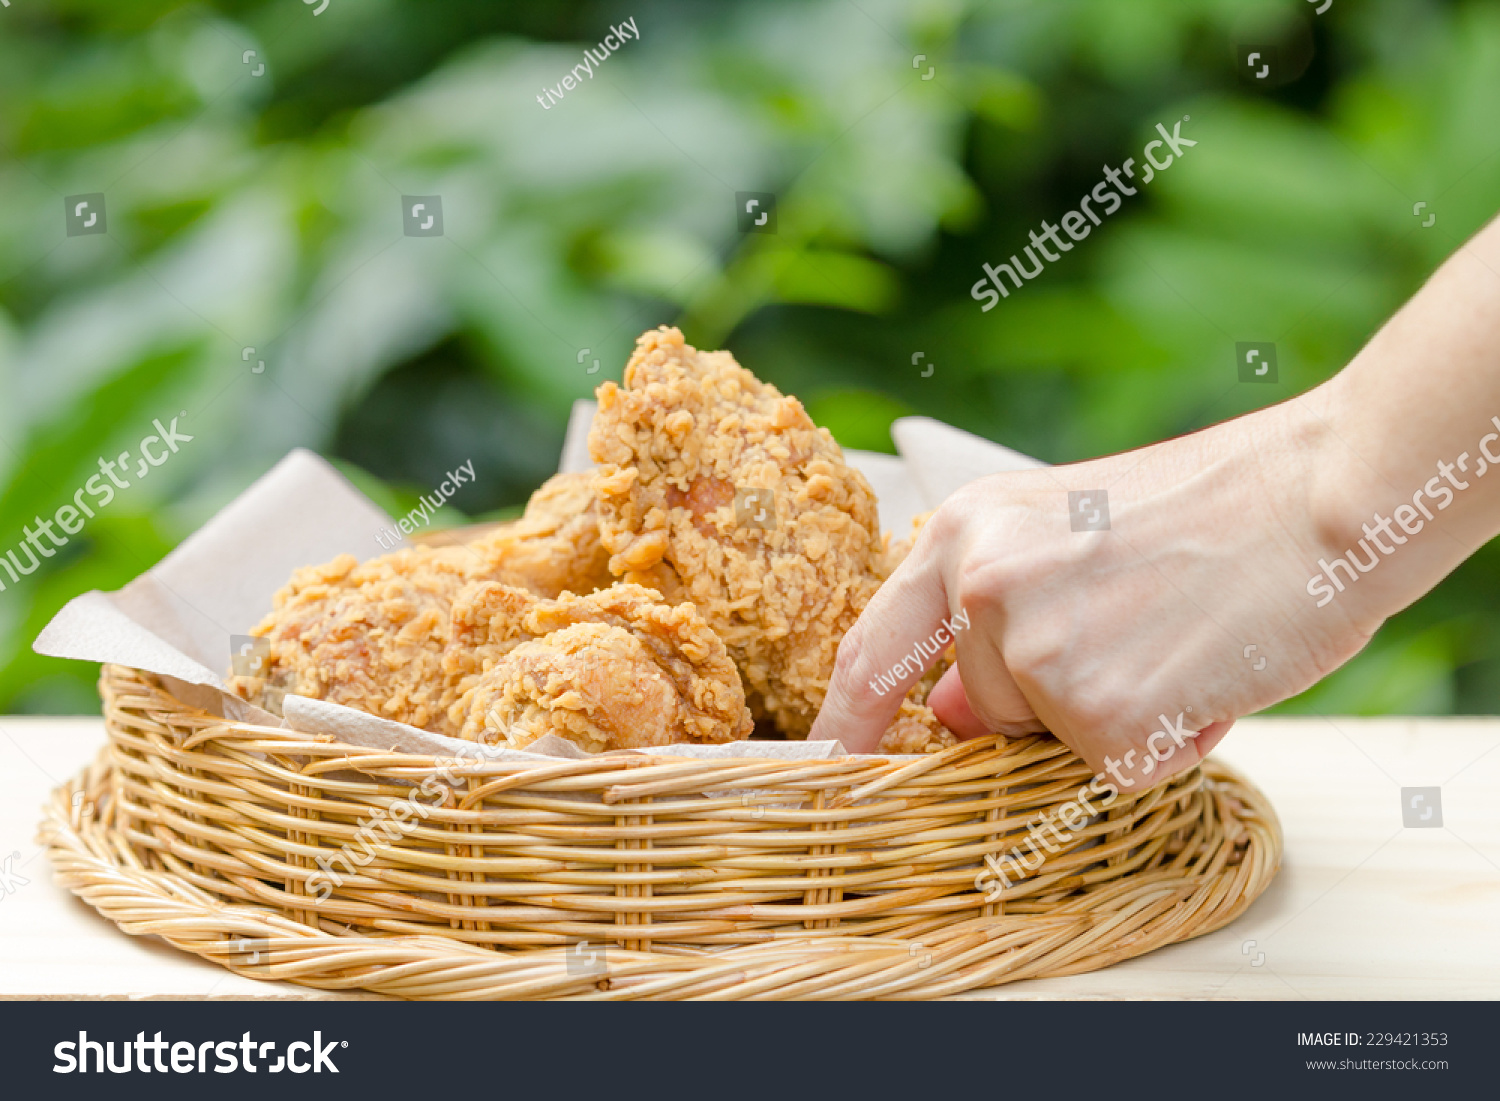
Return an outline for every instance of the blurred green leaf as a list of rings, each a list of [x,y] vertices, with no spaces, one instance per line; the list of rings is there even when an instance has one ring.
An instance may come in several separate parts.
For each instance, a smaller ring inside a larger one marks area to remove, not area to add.
[[[641,32],[550,108],[536,103],[619,18],[588,2],[498,5],[479,0],[336,0],[321,17],[288,1],[60,0],[5,8],[0,37],[0,471],[0,539],[67,502],[104,457],[136,444],[154,418],[186,410],[195,442],[101,513],[55,560],[0,597],[0,709],[75,709],[91,698],[95,670],[31,656],[29,640],[69,595],[126,583],[295,445],[328,453],[385,509],[404,514],[444,466],[472,458],[483,476],[440,520],[513,513],[552,467],[570,405],[619,372],[642,329],[671,322],[798,395],[845,446],[887,451],[892,418],[926,413],[1059,463],[1137,446],[1287,397],[1337,371],[1432,268],[1500,207],[1500,8],[1471,0],[1336,5],[1321,17],[1291,0],[1010,0],[1000,3],[811,0],[685,6],[650,0],[635,11]],[[1364,655],[1288,707],[1347,712],[1500,709],[1500,582],[1489,548],[1383,629]],[[982,265],[1018,253],[1043,220],[1056,224],[1101,178],[1182,116],[1192,147],[1037,278],[984,314],[968,295]],[[1250,29],[1289,42],[1313,29],[1311,65],[1293,84],[1265,92],[1237,78],[1233,47]],[[1276,340],[1282,382],[1248,391],[1233,384],[1233,342]],[[62,197],[103,191],[109,234],[65,237]],[[733,203],[739,190],[776,195],[777,234],[739,233]],[[443,237],[404,236],[404,195],[442,196]]]
[[[842,447],[895,454],[895,449],[888,427],[898,418],[915,414],[915,409],[882,393],[863,390],[839,390],[819,394],[806,402],[806,408],[815,422],[828,428]]]

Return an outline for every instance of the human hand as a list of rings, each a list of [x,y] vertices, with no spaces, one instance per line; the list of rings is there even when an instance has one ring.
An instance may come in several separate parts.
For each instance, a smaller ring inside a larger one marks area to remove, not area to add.
[[[925,524],[910,555],[888,580],[841,644],[829,689],[811,738],[839,738],[851,752],[872,752],[900,702],[900,692],[876,693],[870,685],[939,634],[944,619],[956,625],[957,668],[949,669],[927,699],[939,719],[963,739],[992,731],[1013,736],[1047,729],[1123,790],[1154,784],[1195,764],[1222,738],[1234,720],[1303,690],[1357,653],[1381,622],[1377,601],[1347,599],[1321,609],[1308,597],[1307,582],[1346,532],[1328,518],[1341,513],[1345,488],[1330,472],[1345,468],[1341,448],[1311,404],[1292,402],[1151,447],[1068,466],[992,476],[965,486]],[[1072,531],[1068,491],[1108,490],[1109,530]]]

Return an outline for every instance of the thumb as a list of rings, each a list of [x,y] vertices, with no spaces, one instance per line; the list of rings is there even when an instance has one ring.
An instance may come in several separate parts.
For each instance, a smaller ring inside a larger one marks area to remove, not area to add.
[[[852,753],[873,753],[909,690],[923,674],[939,660],[952,639],[952,630],[944,623],[949,607],[937,554],[921,542],[878,591],[839,645],[836,663],[822,707],[810,733],[810,739],[837,739]]]
[[[991,731],[975,713],[963,685],[958,664],[944,672],[927,697],[927,704],[946,727],[961,739],[968,739],[983,736]]]
[[[945,672],[925,700],[940,721],[962,741],[992,732],[1014,737],[1046,730],[1031,703],[1021,690],[1005,665],[999,649],[981,628],[959,642],[957,664]],[[966,684],[976,686],[971,693]]]

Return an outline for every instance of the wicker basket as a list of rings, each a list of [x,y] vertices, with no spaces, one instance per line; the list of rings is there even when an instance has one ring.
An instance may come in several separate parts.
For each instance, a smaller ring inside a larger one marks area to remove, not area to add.
[[[181,704],[150,674],[106,665],[101,682],[109,742],[92,768],[54,794],[41,833],[61,882],[132,935],[154,934],[236,972],[334,990],[358,989],[409,998],[929,998],[1026,978],[1086,972],[1226,925],[1266,888],[1280,864],[1281,830],[1265,797],[1215,761],[1131,798],[1123,796],[1065,847],[991,903],[974,886],[984,855],[1007,853],[1036,818],[1070,799],[1091,776],[1083,763],[1053,738],[979,739],[918,760],[853,757],[806,761],[614,755],[552,763],[462,762],[372,750],[285,730],[238,725]]]

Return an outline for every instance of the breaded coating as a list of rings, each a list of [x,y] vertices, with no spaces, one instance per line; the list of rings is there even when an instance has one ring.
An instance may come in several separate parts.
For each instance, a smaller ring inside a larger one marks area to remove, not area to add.
[[[579,623],[538,640],[522,643],[503,657],[466,698],[471,709],[464,736],[521,748],[547,733],[559,734],[591,752],[666,745],[691,741],[724,741],[731,728],[720,721],[709,729],[710,737],[694,737],[689,730],[706,717],[694,713],[679,686],[655,661],[643,641],[622,628],[598,623]]]
[[[614,580],[608,569],[608,555],[600,543],[593,471],[554,475],[533,494],[521,519],[478,538],[469,544],[487,563],[478,575],[512,581],[548,598],[566,592],[583,594],[611,585]]]
[[[753,727],[739,676],[723,643],[690,604],[664,605],[655,591],[624,583],[584,596],[564,594],[555,600],[539,600],[511,586],[479,583],[464,590],[453,608],[451,639],[445,659],[445,674],[462,685],[462,694],[449,713],[449,726],[461,738],[521,746],[550,731],[594,750],[690,742],[724,742],[747,739]]]
[[[893,754],[923,754],[936,752],[957,744],[956,736],[940,723],[930,708],[915,698],[919,695],[924,699],[929,686],[918,685],[911,691],[877,746],[877,752]]]
[[[587,592],[612,582],[598,533],[592,473],[557,475],[538,489],[522,518],[465,544],[408,548],[361,563],[347,554],[323,565],[299,569],[273,600],[273,612],[250,632],[269,641],[270,653],[265,677],[231,677],[230,687],[244,697],[276,711],[274,689],[338,703],[421,728],[444,732],[447,712],[459,696],[459,684],[443,673],[443,655],[449,640],[449,611],[460,590],[474,580],[499,580],[545,598],[573,591]]]
[[[662,592],[668,600],[690,600],[725,642],[755,706],[790,737],[805,737],[822,703],[839,643],[886,575],[886,549],[878,528],[875,497],[863,475],[847,464],[831,434],[813,424],[800,402],[753,377],[726,352],[698,352],[672,327],[644,333],[625,371],[623,388],[607,381],[598,389],[599,411],[589,437],[591,455],[602,465],[597,482],[601,539],[614,574]],[[907,729],[923,715],[903,712],[899,739],[904,746],[920,740]],[[954,744],[952,735],[931,719],[928,743]]]
[[[888,578],[903,561],[909,556],[922,529],[934,514],[933,510],[912,517],[910,534],[900,540],[889,537],[884,553],[881,571],[883,578]]]
[[[245,698],[267,705],[267,687],[340,704],[425,729],[439,730],[454,697],[454,687],[442,674],[442,659],[449,632],[448,612],[454,597],[470,580],[476,557],[465,547],[405,549],[361,564],[351,555],[341,555],[328,564],[300,569],[274,599],[274,611],[251,632],[268,639],[270,650],[266,678],[234,677],[230,685]]]

